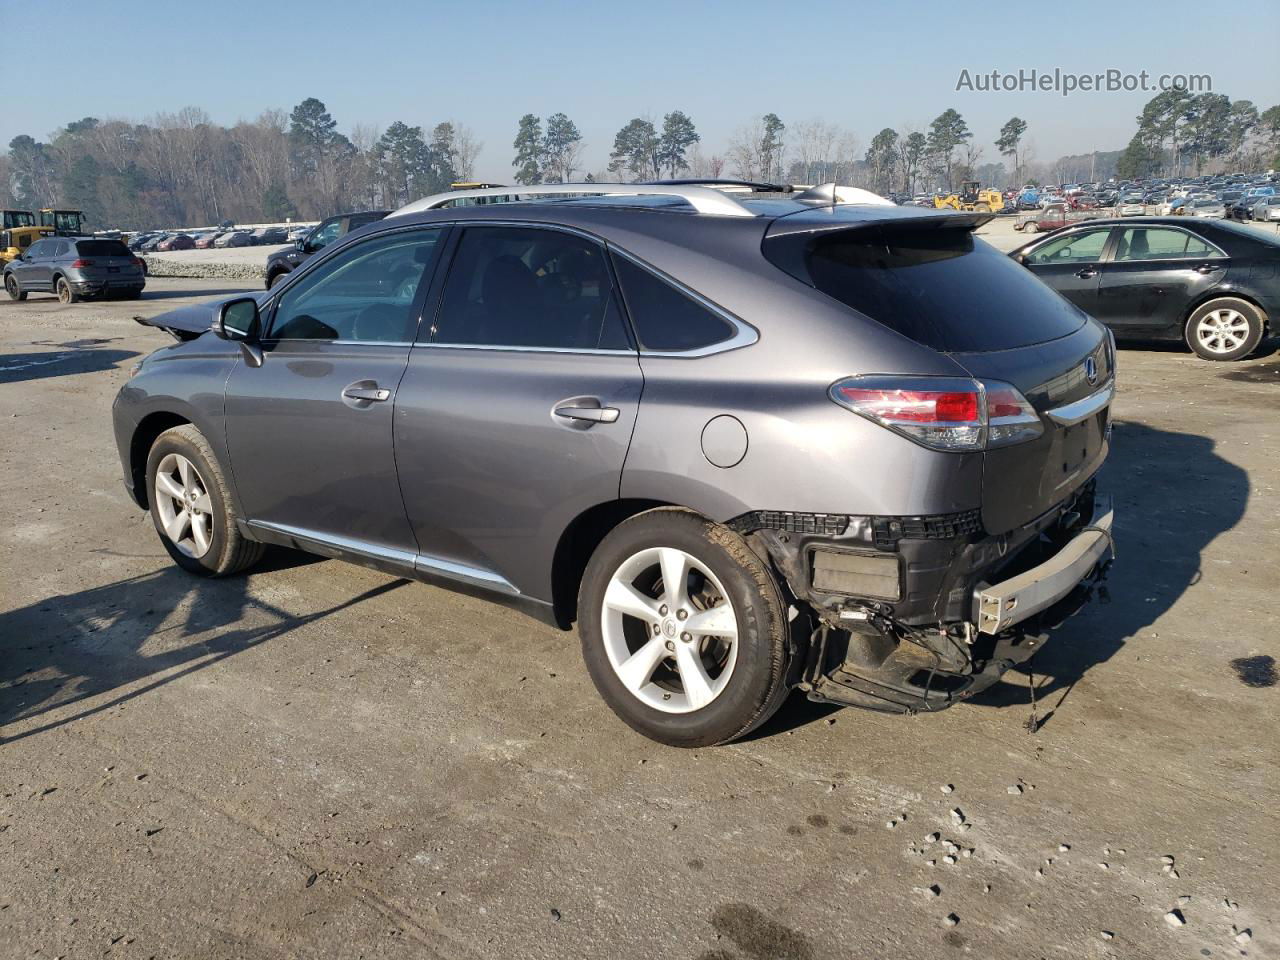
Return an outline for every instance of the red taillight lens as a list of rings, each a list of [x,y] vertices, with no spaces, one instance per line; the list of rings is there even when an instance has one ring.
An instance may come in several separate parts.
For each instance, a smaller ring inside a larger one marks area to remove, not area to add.
[[[134,257],[133,260],[134,265],[140,268],[146,267],[142,258],[138,257]]]
[[[980,420],[977,390],[967,392],[864,388],[848,385],[838,385],[836,389],[841,400],[864,411],[875,411],[878,415],[897,421],[927,423],[966,423]]]
[[[90,259],[77,259],[71,264],[72,268],[82,268],[94,266],[94,261]]]
[[[1016,388],[1007,383],[951,378],[868,376],[851,378],[834,384],[829,392],[833,400],[856,413],[934,449],[959,452],[980,450],[1029,440],[1043,433],[1043,425],[1034,409]]]

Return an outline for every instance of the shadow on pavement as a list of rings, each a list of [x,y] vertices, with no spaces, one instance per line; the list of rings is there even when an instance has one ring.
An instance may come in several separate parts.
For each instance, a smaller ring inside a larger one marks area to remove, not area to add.
[[[117,349],[75,349],[52,352],[0,354],[0,384],[22,382],[71,375],[99,372],[112,369],[125,360],[138,356],[137,352]]]
[[[0,743],[22,739],[110,709],[157,688],[310,623],[404,585],[406,580],[391,581],[312,614],[298,617],[249,595],[247,578],[199,579],[168,565],[157,571],[66,595],[57,595],[0,615],[0,727],[21,720],[30,720],[55,709],[63,710],[59,718],[8,737],[0,735]],[[288,551],[270,551],[268,569],[311,560]],[[90,698],[97,698],[93,705],[70,713],[63,709]],[[101,697],[124,686],[129,689],[107,698]]]
[[[1200,580],[1202,553],[1220,534],[1235,527],[1243,517],[1249,497],[1249,478],[1245,471],[1214,453],[1214,440],[1200,435],[1159,430],[1140,424],[1117,422],[1111,452],[1099,480],[1101,491],[1114,497],[1116,513],[1114,530],[1118,555],[1107,580],[1107,592],[1052,632],[1046,645],[1020,672],[1032,671],[1041,714],[1037,729],[1047,723],[1067,698],[1076,682],[1092,667],[1111,658],[1121,647],[1169,610],[1186,591]],[[968,702],[976,705],[1000,707],[1029,705],[1027,687],[1001,682]]]

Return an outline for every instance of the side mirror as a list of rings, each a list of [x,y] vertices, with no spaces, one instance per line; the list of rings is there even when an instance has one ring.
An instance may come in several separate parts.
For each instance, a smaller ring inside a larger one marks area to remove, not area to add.
[[[211,329],[218,338],[238,343],[247,365],[253,367],[261,367],[264,357],[257,343],[259,335],[260,316],[258,301],[251,297],[244,297],[225,302],[219,307],[212,324]]]
[[[294,246],[297,251],[304,253],[309,251],[307,239],[304,237],[298,239],[294,242]]]

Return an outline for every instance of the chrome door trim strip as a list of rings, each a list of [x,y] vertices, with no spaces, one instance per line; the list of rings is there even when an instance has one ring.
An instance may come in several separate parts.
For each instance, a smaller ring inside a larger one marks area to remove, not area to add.
[[[512,596],[520,596],[520,590],[499,574],[479,567],[399,549],[373,544],[354,538],[318,532],[288,525],[250,519],[248,527],[305,543],[404,568],[417,574],[432,575]]]

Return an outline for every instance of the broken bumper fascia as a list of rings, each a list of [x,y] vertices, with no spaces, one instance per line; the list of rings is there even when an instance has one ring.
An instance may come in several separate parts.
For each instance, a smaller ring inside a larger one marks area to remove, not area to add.
[[[1114,509],[1109,498],[1099,497],[1092,520],[1055,555],[1041,564],[996,584],[979,584],[974,591],[974,620],[979,633],[998,634],[1051,607],[1072,592],[1094,569],[1114,555],[1114,546],[1111,532],[1114,518]]]

